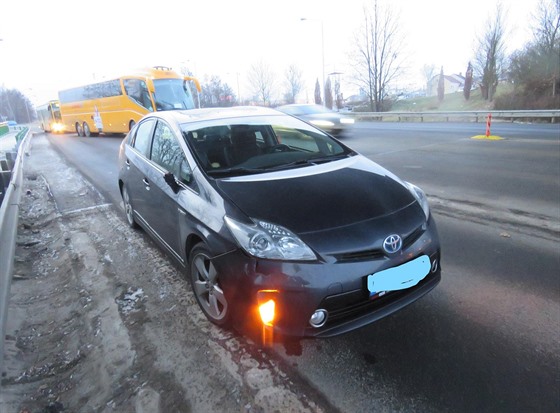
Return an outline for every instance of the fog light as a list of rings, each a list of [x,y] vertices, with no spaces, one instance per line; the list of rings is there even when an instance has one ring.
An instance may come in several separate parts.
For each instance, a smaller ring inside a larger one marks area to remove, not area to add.
[[[272,325],[275,317],[275,303],[272,299],[264,303],[259,306],[259,311],[261,319],[263,323],[264,324],[270,326]]]
[[[432,263],[431,268],[431,272],[434,273],[438,270],[438,261],[436,258]]]
[[[275,298],[278,291],[276,290],[260,290],[257,294],[258,311],[263,325],[272,326],[276,317],[276,307]]]
[[[315,328],[317,328],[321,327],[325,324],[327,319],[328,313],[327,311],[323,309],[319,309],[314,312],[309,321],[310,325]]]

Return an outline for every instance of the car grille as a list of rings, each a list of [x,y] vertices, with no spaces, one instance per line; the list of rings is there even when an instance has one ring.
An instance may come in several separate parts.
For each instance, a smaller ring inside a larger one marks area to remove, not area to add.
[[[327,323],[320,329],[308,329],[316,331],[329,328],[336,325],[376,310],[420,288],[436,275],[430,272],[425,278],[414,287],[407,289],[388,292],[384,295],[371,301],[366,286],[362,289],[325,297],[318,308],[326,309],[329,315]]]
[[[360,261],[367,260],[378,259],[387,256],[386,252],[381,248],[377,248],[368,250],[358,251],[334,255],[337,261],[342,262]],[[402,248],[403,250],[407,248],[411,245],[418,240],[425,230],[425,227],[422,225],[417,228],[404,238]]]

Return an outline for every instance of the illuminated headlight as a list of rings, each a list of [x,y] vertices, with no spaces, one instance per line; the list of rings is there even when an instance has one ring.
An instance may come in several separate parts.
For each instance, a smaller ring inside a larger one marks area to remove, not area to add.
[[[64,128],[63,124],[57,123],[53,123],[52,126],[53,131],[58,132],[60,132],[64,130]]]
[[[353,118],[341,118],[340,121],[342,124],[354,124],[354,122],[355,122]]]
[[[321,127],[333,127],[334,125],[334,123],[330,121],[324,120],[311,120],[310,123],[316,126]]]
[[[247,253],[256,257],[268,259],[303,260],[315,260],[316,257],[312,250],[292,232],[285,228],[277,225],[262,221],[256,221],[256,224],[250,225],[244,224],[226,216],[224,219],[228,227],[239,244]]]
[[[416,186],[408,182],[404,182],[407,187],[419,203],[423,210],[427,219],[429,218],[430,212],[428,201],[426,196],[423,190]]]

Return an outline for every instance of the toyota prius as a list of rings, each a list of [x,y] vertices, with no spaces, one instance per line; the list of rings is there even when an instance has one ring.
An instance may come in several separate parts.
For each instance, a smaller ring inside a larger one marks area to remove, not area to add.
[[[272,109],[252,107],[156,112],[145,116],[127,135],[120,148],[118,181],[129,226],[142,228],[183,267],[201,310],[210,321],[220,326],[252,324],[283,337],[330,337],[363,327],[412,303],[433,289],[441,279],[440,244],[435,223],[424,192],[412,183],[403,180],[313,125]]]

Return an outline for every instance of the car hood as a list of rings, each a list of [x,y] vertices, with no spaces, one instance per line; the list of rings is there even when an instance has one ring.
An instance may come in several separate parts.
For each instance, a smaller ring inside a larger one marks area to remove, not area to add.
[[[299,235],[342,230],[353,225],[365,228],[375,222],[382,220],[395,220],[391,216],[415,203],[415,198],[399,179],[388,171],[361,155],[357,155],[346,159],[325,164],[269,173],[216,180],[219,190],[250,218],[263,220],[283,226]],[[420,220],[423,214],[421,208],[416,204],[416,221]]]

